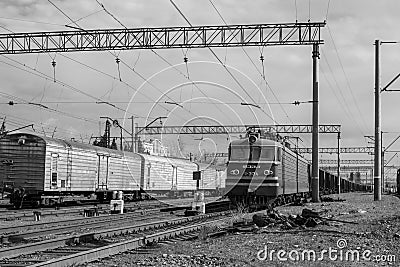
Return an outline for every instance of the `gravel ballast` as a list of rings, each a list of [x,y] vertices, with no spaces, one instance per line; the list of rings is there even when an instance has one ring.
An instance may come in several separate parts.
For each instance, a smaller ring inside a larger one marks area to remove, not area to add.
[[[305,228],[281,229],[278,225],[259,228],[253,226],[253,231],[233,233],[224,236],[212,238],[200,238],[188,241],[182,240],[175,240],[154,245],[146,248],[117,255],[84,265],[87,266],[230,266],[399,266],[400,260],[400,199],[391,195],[383,195],[382,201],[373,201],[373,195],[368,193],[348,193],[339,195],[330,195],[333,199],[342,198],[345,202],[332,202],[308,203],[303,206],[289,206],[275,208],[282,215],[300,214],[304,208],[324,211],[324,217],[358,223],[354,224],[331,221],[327,221],[312,228]],[[251,219],[251,215],[245,215],[247,219]]]

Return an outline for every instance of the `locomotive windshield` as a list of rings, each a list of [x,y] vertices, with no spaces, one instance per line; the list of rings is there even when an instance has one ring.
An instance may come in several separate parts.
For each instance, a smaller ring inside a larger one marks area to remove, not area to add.
[[[274,161],[275,159],[275,147],[268,146],[245,146],[241,145],[243,146],[232,146],[230,150],[230,160],[237,161],[243,160],[258,161],[258,160],[265,161]]]

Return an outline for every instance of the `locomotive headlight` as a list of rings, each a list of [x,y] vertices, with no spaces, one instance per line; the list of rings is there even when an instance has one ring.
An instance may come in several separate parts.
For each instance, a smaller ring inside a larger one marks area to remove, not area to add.
[[[273,173],[273,171],[269,170],[264,170],[264,175],[269,176],[267,175],[272,175]]]
[[[237,169],[233,169],[235,170],[231,170],[230,173],[230,174],[234,175],[238,175],[240,171]]]
[[[252,144],[256,142],[257,140],[257,136],[253,135],[250,135],[249,138],[249,143]]]
[[[23,145],[24,145],[26,141],[26,137],[25,136],[21,136],[18,140],[18,144],[22,146]]]

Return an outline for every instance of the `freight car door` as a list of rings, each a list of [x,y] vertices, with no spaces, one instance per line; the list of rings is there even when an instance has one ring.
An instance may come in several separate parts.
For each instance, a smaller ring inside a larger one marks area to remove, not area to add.
[[[66,180],[61,180],[61,187],[65,187],[67,190],[71,190],[71,186],[72,168],[72,150],[71,146],[68,146],[67,149],[67,173]]]
[[[170,189],[174,190],[177,190],[178,184],[178,167],[173,165],[172,166],[173,170],[172,171],[172,188]]]
[[[104,155],[98,154],[98,168],[97,172],[98,176],[97,189],[101,191],[102,190],[107,190],[108,186],[107,185],[108,177],[109,161],[109,157],[108,155]]]

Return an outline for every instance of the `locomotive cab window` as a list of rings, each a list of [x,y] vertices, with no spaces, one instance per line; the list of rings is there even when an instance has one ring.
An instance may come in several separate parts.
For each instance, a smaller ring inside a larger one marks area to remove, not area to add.
[[[230,148],[230,160],[241,160],[260,161],[258,160],[265,161],[271,161],[275,160],[275,147],[269,146],[233,146],[231,147]]]
[[[230,150],[230,160],[248,160],[249,158],[249,147],[247,146],[232,146]]]
[[[275,148],[273,147],[268,147],[264,146],[266,147],[262,147],[261,156],[261,160],[266,161],[271,161],[275,160]]]

